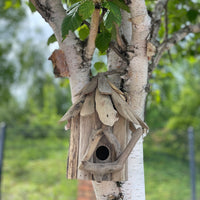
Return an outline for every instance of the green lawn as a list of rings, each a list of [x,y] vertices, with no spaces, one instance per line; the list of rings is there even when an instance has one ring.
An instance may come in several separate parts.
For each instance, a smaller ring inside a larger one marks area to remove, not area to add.
[[[5,151],[5,157],[3,169],[2,194],[3,200],[40,200],[38,199],[47,200],[76,200],[76,191],[77,181],[70,181],[65,178],[66,172],[66,167],[67,147],[68,145],[67,138],[62,138],[62,139],[50,137],[51,138],[35,139],[25,139],[22,137],[8,137],[7,139]]]
[[[3,171],[2,194],[2,199],[7,200],[76,200],[76,191],[77,183],[76,181],[66,180],[65,176],[66,174],[66,162],[68,142],[67,137],[61,138],[52,137],[40,139],[30,139],[17,136],[8,136],[6,143]],[[190,187],[188,163],[169,156],[151,147],[152,145],[147,141],[145,148],[145,170],[146,192],[146,200],[190,200]],[[198,192],[198,200],[200,197],[200,181],[198,180],[197,190]],[[198,173],[197,180],[200,174]]]
[[[190,182],[189,167],[188,161],[184,161],[171,156],[162,150],[163,150],[160,144],[155,148],[156,143],[150,143],[152,142],[151,138],[146,138],[146,141],[144,141],[144,148],[145,170],[146,196],[146,200],[190,200],[191,198]],[[197,194],[197,200],[200,200],[200,174],[197,169],[196,179],[197,181],[196,187]],[[175,155],[178,152],[174,152]],[[198,163],[197,166],[198,168]]]

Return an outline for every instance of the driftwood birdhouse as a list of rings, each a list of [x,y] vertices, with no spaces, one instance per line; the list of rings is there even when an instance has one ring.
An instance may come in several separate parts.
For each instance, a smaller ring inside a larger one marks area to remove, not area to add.
[[[123,92],[110,82],[104,73],[101,73],[95,77],[77,94],[79,97],[78,99],[61,119],[60,121],[68,121],[68,126],[71,130],[70,144],[68,162],[67,177],[70,179],[82,179],[100,181],[123,181],[127,180],[127,158],[138,140],[148,126],[137,116],[126,101],[126,98]],[[131,139],[128,140],[130,132],[129,129],[133,132]]]

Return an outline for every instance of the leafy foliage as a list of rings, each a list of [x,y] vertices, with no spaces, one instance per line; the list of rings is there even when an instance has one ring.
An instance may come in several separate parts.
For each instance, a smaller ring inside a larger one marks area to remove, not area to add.
[[[57,41],[55,35],[56,34],[53,34],[48,38],[47,45],[51,45],[49,44],[53,43]]]
[[[89,30],[88,26],[84,24],[85,25],[83,25],[76,30],[78,30],[79,38],[83,41],[87,38],[89,34]]]
[[[104,7],[108,9],[108,15],[111,14],[112,14],[111,17],[111,21],[112,19],[113,23],[115,23],[119,25],[121,24],[121,13],[120,9],[117,5],[110,1],[109,1],[105,3],[104,2],[103,7]]]
[[[102,2],[101,9],[102,9],[102,13],[106,12],[103,18],[103,25],[100,26],[100,32],[97,37],[96,40],[96,47],[102,52],[106,51],[108,47],[111,40],[111,39],[115,39],[115,35],[116,33],[114,24],[119,25],[121,24],[121,13],[120,9],[125,9],[123,10],[129,11],[128,6],[121,0],[116,0],[112,1],[106,1]],[[90,0],[82,0],[84,1],[79,1],[75,3],[71,2],[67,4],[72,4],[70,8],[69,8],[67,12],[67,16],[64,19],[62,25],[62,35],[64,39],[71,29],[72,32],[73,31],[78,30],[79,36],[81,40],[85,40],[88,37],[89,33],[89,29],[82,23],[86,19],[88,24],[90,21],[91,16],[95,8],[93,2]]]
[[[6,0],[4,1],[4,5],[3,9],[7,10],[7,9],[11,8],[15,8],[15,9],[20,7],[21,5],[21,0]]]
[[[126,10],[124,11],[130,12],[129,8],[125,3],[123,0],[114,0],[111,2],[121,9]]]
[[[92,1],[88,0],[87,0],[83,2],[82,2],[79,8],[79,14],[82,18],[84,20],[90,18],[95,8],[94,9],[94,5]]]
[[[78,3],[74,4],[70,9],[67,14],[67,15],[64,19],[62,25],[62,37],[65,38],[68,34],[70,30],[73,31],[74,31],[80,26],[82,22],[82,18],[80,17],[78,13],[78,9],[80,5],[79,1]]]
[[[111,33],[105,29],[100,33],[99,33],[96,39],[96,47],[102,52],[106,51],[108,49],[111,38]]]
[[[30,0],[27,2],[27,4],[29,7],[31,11],[31,12],[35,12],[36,10],[35,6],[34,6]]]
[[[100,72],[104,72],[107,71],[107,67],[105,63],[101,61],[97,61],[99,62],[96,62],[91,70],[92,71],[92,75],[95,76]]]

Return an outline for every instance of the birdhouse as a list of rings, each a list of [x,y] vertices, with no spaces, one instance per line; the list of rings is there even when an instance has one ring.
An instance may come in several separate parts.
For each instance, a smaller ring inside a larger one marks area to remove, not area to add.
[[[67,126],[71,128],[70,145],[68,159],[67,177],[70,179],[79,179],[101,181],[127,181],[127,159],[133,148],[140,137],[148,127],[132,109],[126,101],[126,97],[124,93],[108,80],[106,73],[101,73],[94,77],[93,77],[89,83],[77,94],[79,98],[59,121],[69,121]],[[130,139],[130,129],[133,133]]]

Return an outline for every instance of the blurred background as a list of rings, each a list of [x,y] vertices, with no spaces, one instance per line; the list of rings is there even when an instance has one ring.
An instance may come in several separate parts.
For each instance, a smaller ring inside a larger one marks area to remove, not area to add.
[[[66,172],[67,154],[69,143],[69,132],[64,130],[63,124],[57,124],[60,118],[71,105],[71,99],[68,79],[55,79],[52,71],[52,65],[48,59],[54,49],[58,48],[57,44],[51,36],[52,30],[37,13],[33,13],[25,3],[21,6],[17,0],[14,5],[12,1],[0,0],[0,122],[5,122],[7,126],[5,138],[1,188],[2,200],[75,200],[77,193],[77,181],[66,180]],[[194,130],[194,142],[196,171],[196,199],[200,199],[200,174],[199,170],[200,162],[200,66],[200,41],[199,36],[189,35],[194,40],[180,42],[180,45],[164,56],[150,81],[151,87],[146,107],[146,121],[150,128],[150,133],[144,140],[144,152],[146,195],[146,200],[191,200],[191,192],[188,147],[188,136],[187,129],[192,126]],[[92,69],[98,71],[105,70],[105,65],[101,61]]]

